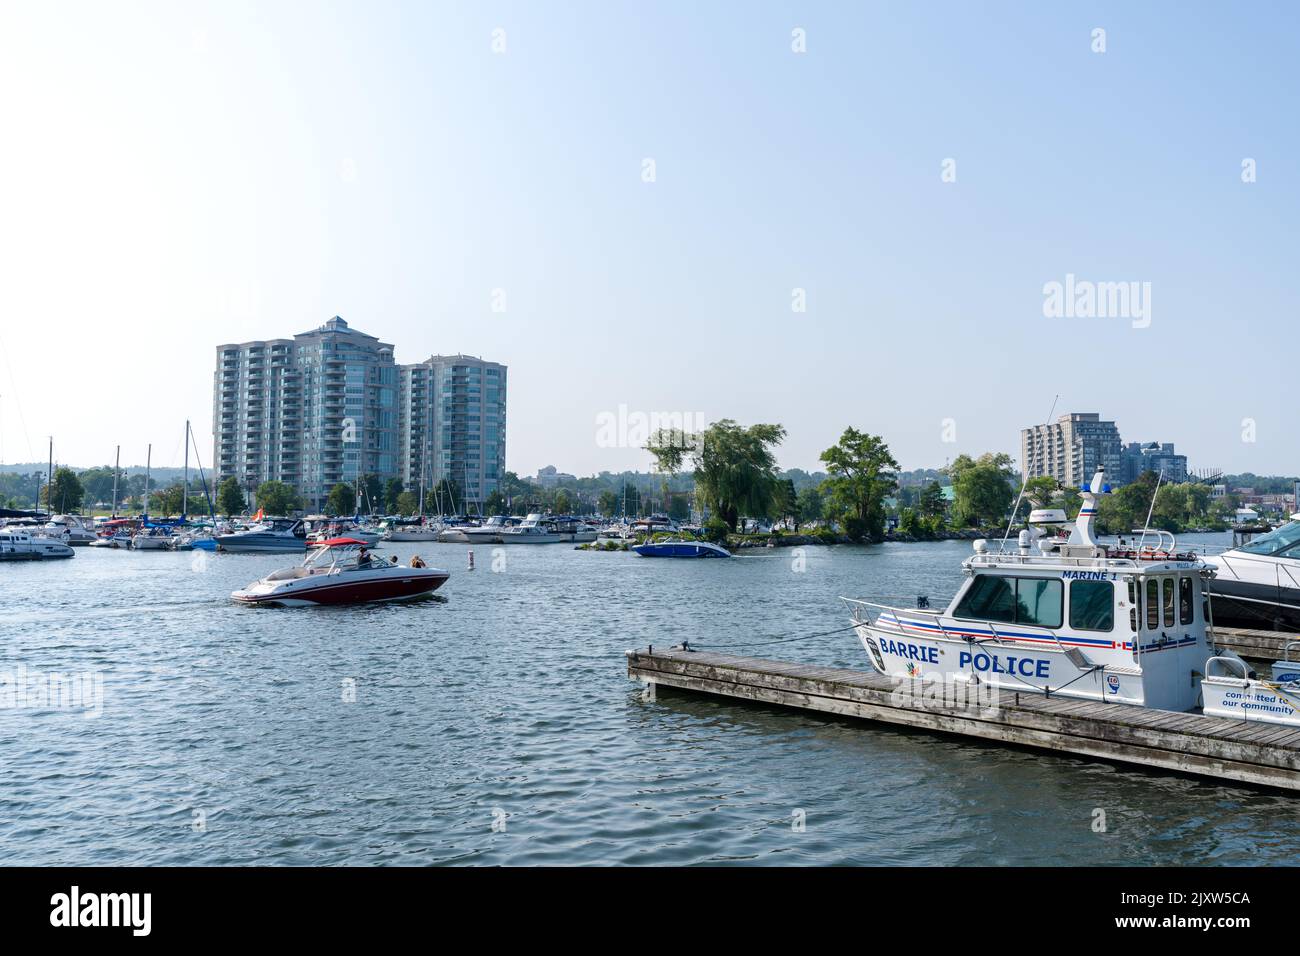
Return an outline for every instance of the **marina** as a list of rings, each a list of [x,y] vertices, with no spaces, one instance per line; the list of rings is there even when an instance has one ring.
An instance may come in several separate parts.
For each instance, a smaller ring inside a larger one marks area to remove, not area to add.
[[[293,562],[289,554],[81,550],[72,562],[11,564],[6,620],[11,668],[101,675],[101,717],[22,704],[0,710],[0,732],[13,739],[11,773],[28,782],[0,797],[0,815],[24,823],[7,838],[14,861],[131,860],[141,863],[613,862],[685,864],[734,861],[828,863],[1090,863],[1251,862],[1290,860],[1300,813],[1284,788],[1072,751],[1014,746],[971,734],[936,734],[921,726],[842,719],[831,711],[760,704],[731,695],[674,693],[667,673],[652,701],[628,678],[627,648],[652,643],[657,661],[683,640],[709,654],[787,661],[774,667],[863,673],[867,665],[840,598],[871,582],[873,595],[901,603],[925,592],[939,605],[970,542],[810,548],[802,566],[786,549],[743,552],[727,561],[647,561],[630,552],[593,555],[574,546],[477,548],[478,569],[468,570],[466,545],[431,542],[380,545],[379,554],[448,570],[448,580],[425,601],[325,607],[247,608],[230,593]],[[1042,707],[1021,697],[1021,716],[1041,722],[1065,709],[1137,712],[1138,708],[1056,699]],[[1097,805],[1111,808],[1110,834],[1090,833],[1088,816]],[[893,810],[900,786],[928,812],[921,818]],[[97,781],[69,802],[66,774]],[[808,813],[808,833],[792,836],[789,816],[796,808]],[[204,835],[189,831],[195,810],[207,815]],[[509,821],[505,834],[490,829],[495,810]],[[69,826],[68,809],[97,826]],[[616,605],[589,595],[619,594]]]

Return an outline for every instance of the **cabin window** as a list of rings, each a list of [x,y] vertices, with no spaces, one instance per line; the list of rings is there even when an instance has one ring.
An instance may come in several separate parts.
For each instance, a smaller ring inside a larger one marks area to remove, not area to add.
[[[1144,585],[1146,598],[1146,629],[1152,631],[1158,630],[1160,626],[1159,591],[1158,580],[1147,580]]]
[[[1128,595],[1130,626],[1130,631],[1134,632],[1138,632],[1138,609],[1139,605],[1138,594],[1138,584],[1131,579],[1128,583]]]
[[[1054,628],[1061,626],[1063,607],[1062,581],[1055,579],[1029,578],[1012,578],[990,575],[981,575],[976,577],[955,611],[955,616],[960,618],[1032,625]]]
[[[1017,580],[1017,623],[1030,624],[1051,628],[1061,627],[1063,598],[1061,581],[1057,579],[1043,579],[1023,578]]]
[[[1012,623],[1015,619],[1014,579],[990,575],[979,575],[974,580],[955,612],[957,617]]]
[[[1114,625],[1114,602],[1113,585],[1107,581],[1090,581],[1074,580],[1070,586],[1070,624],[1073,629],[1110,632]]]
[[[1175,627],[1174,598],[1174,579],[1162,579],[1161,587],[1164,627],[1171,628]]]
[[[1185,626],[1193,623],[1194,613],[1193,594],[1194,592],[1192,578],[1183,575],[1179,580],[1179,616],[1180,624]]]

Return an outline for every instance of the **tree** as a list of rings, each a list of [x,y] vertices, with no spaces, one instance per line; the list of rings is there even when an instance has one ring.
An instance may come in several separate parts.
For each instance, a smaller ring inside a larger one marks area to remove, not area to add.
[[[679,430],[661,429],[652,436],[647,448],[655,457],[660,471],[672,475],[677,474],[688,457],[692,461],[697,497],[733,530],[741,516],[764,518],[771,514],[777,477],[775,457],[772,449],[785,438],[785,428],[774,424],[756,424],[745,428],[728,418],[711,425],[698,435],[683,436]]]
[[[1103,531],[1115,534],[1125,534],[1145,526],[1149,509],[1158,483],[1157,474],[1145,470],[1132,482],[1121,487],[1111,494],[1102,495],[1098,507],[1097,524]]]
[[[806,488],[798,494],[798,505],[800,519],[804,522],[812,522],[819,521],[823,516],[824,501],[821,493],[816,486]]]
[[[182,510],[184,491],[181,483],[175,483],[151,495],[151,506],[155,512],[163,517],[169,517],[179,514]]]
[[[947,509],[947,500],[938,481],[933,481],[924,487],[919,497],[918,504],[918,510],[920,515],[927,518],[943,517]]]
[[[668,514],[671,519],[680,522],[689,520],[691,513],[690,502],[686,495],[678,493],[670,496],[669,503]]]
[[[70,512],[80,510],[85,494],[84,487],[74,471],[66,467],[58,467],[53,474],[52,483],[43,490],[42,497],[49,512]]]
[[[246,501],[244,493],[236,477],[230,476],[221,481],[217,494],[217,509],[228,517],[243,512],[246,506]]]
[[[553,507],[554,513],[562,515],[568,514],[572,507],[568,494],[564,489],[559,489],[556,493],[554,500]]]
[[[466,503],[461,494],[460,486],[454,481],[444,478],[426,493],[424,509],[429,513],[436,514],[454,513],[459,505],[463,507]]]
[[[618,513],[620,501],[619,496],[610,490],[605,490],[600,493],[598,499],[598,509],[602,515],[608,518],[613,516]]]
[[[493,490],[488,496],[484,504],[484,514],[489,516],[506,514],[506,501],[500,490]]]
[[[357,502],[355,493],[349,483],[339,482],[333,487],[326,502],[326,513],[335,516],[350,515],[355,512]]]
[[[384,489],[382,481],[376,474],[365,474],[360,479],[362,496],[361,500],[367,510],[373,510],[381,505]],[[355,511],[355,507],[350,511]]]
[[[788,479],[778,479],[774,489],[773,500],[773,516],[781,520],[790,519],[796,532],[798,529],[799,519],[798,496],[793,480]]]
[[[846,533],[855,540],[866,537],[878,540],[884,533],[884,513],[883,500],[897,487],[896,472],[898,465],[882,438],[864,433],[850,427],[844,431],[836,445],[824,451],[819,458],[827,465],[828,478],[822,483],[829,500],[831,511],[843,521]]]
[[[403,483],[400,478],[390,478],[384,489],[383,504],[384,510],[388,513],[392,513],[396,512],[398,505],[398,499],[404,489]]]
[[[292,486],[283,482],[272,480],[261,482],[256,491],[256,502],[259,508],[267,515],[286,515],[301,507],[301,500]]]
[[[954,516],[958,524],[969,526],[981,526],[1002,522],[1014,502],[1011,480],[1013,476],[1010,457],[1003,453],[986,453],[977,460],[965,454],[958,456],[946,470],[952,480],[954,492]]]
[[[399,515],[411,515],[415,514],[419,506],[418,496],[415,492],[403,491],[398,497],[396,510]]]

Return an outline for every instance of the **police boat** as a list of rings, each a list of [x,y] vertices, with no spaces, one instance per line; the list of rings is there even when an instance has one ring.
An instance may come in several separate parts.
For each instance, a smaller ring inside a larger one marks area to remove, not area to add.
[[[1173,534],[1149,531],[1127,543],[1103,544],[1095,538],[1093,525],[1100,497],[1111,491],[1100,468],[1081,494],[1082,506],[1067,538],[1062,532],[1071,525],[1061,509],[1036,509],[1013,547],[991,548],[984,539],[974,541],[974,555],[963,562],[964,582],[946,609],[901,608],[848,598],[853,627],[874,669],[894,678],[985,685],[980,689],[1049,695],[1300,726],[1300,668],[1286,660],[1275,665],[1272,679],[1261,679],[1237,654],[1215,646],[1208,586],[1216,570],[1196,554],[1179,551]]]

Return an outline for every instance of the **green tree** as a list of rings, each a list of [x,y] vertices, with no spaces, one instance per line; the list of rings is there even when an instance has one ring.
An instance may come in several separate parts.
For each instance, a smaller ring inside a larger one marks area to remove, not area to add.
[[[182,483],[175,483],[152,494],[150,500],[151,507],[158,516],[170,517],[181,513],[184,494]]]
[[[788,479],[778,479],[775,486],[773,496],[773,516],[780,520],[790,519],[796,532],[798,530],[800,517],[799,512],[798,495],[793,480]]]
[[[244,493],[236,477],[230,476],[221,481],[217,494],[217,509],[227,517],[244,512],[246,505],[246,501]]]
[[[357,502],[356,495],[350,483],[339,482],[332,488],[326,503],[326,513],[335,516],[354,514]]]
[[[1145,526],[1149,509],[1156,492],[1158,480],[1156,473],[1145,471],[1134,481],[1119,488],[1111,494],[1102,495],[1098,504],[1097,525],[1104,532],[1114,534],[1125,534]]]
[[[924,487],[918,499],[918,510],[920,515],[929,518],[943,517],[947,509],[947,500],[943,493],[941,485],[937,481],[933,481]]]
[[[484,504],[484,514],[489,516],[498,515],[503,515],[507,513],[506,499],[499,490],[493,490],[488,496]]]
[[[272,480],[261,482],[256,491],[256,502],[259,508],[267,515],[287,515],[301,507],[301,500],[292,486],[283,482]]]
[[[947,469],[954,488],[954,517],[958,524],[966,526],[983,526],[1001,522],[1007,515],[1014,501],[1011,481],[1013,477],[1010,457],[1003,453],[986,453],[976,460],[965,454],[958,456]]]
[[[620,501],[619,496],[611,490],[603,490],[598,497],[598,508],[601,514],[607,517],[612,517],[618,513]]]
[[[729,418],[712,424],[699,435],[685,437],[677,430],[659,430],[651,439],[647,449],[655,456],[660,472],[676,475],[689,456],[692,463],[697,496],[701,502],[725,522],[728,528],[734,530],[741,515],[763,519],[771,514],[777,477],[775,457],[772,449],[785,438],[785,428],[774,424],[757,424],[745,428]]]
[[[398,496],[396,512],[400,515],[414,515],[417,511],[419,506],[418,495],[414,492],[408,491],[404,491]]]
[[[556,492],[553,504],[553,513],[561,515],[568,514],[572,508],[568,493],[564,489],[560,489]]]
[[[884,499],[897,488],[896,471],[899,466],[881,437],[870,435],[849,427],[844,431],[836,445],[822,452],[820,460],[826,464],[828,476],[822,487],[828,498],[831,512],[843,522],[846,533],[855,540],[863,538],[880,539],[884,530]]]
[[[404,489],[402,480],[398,478],[391,478],[386,484],[384,490],[383,504],[384,510],[388,513],[392,513],[396,512],[398,505],[398,499]]]
[[[670,497],[668,513],[669,517],[676,521],[680,522],[689,520],[691,513],[690,501],[684,494],[675,494]]]
[[[49,512],[74,512],[81,508],[85,494],[84,487],[75,472],[66,467],[59,467],[53,472],[52,484],[43,489],[42,498]]]
[[[798,493],[798,502],[799,514],[801,521],[807,523],[821,520],[823,516],[824,500],[820,490],[815,486],[810,486]]]
[[[384,488],[382,480],[375,474],[366,474],[361,477],[360,481],[361,489],[361,500],[363,508],[368,511],[380,508],[383,502]]]
[[[444,478],[426,493],[424,507],[426,512],[433,514],[454,514],[458,508],[464,508],[466,503],[462,496],[459,484],[454,481]]]

